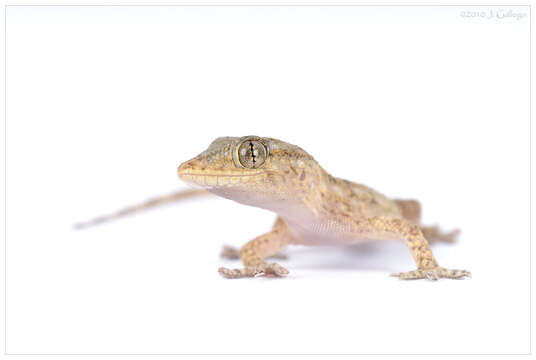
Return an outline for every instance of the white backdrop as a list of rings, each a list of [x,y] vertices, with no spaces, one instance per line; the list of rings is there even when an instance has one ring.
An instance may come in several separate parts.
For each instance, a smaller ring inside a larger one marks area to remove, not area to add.
[[[7,12],[7,215],[6,219],[7,253],[7,353],[525,353],[529,351],[529,25],[528,7],[177,7],[8,7]],[[472,270],[473,279],[403,282],[387,275],[415,268],[409,252],[402,243],[388,242],[353,248],[288,248],[289,261],[279,261],[292,272],[286,279],[225,280],[217,274],[217,267],[241,265],[217,258],[223,243],[239,246],[270,228],[274,214],[215,198],[184,202],[81,232],[71,231],[71,224],[183,186],[176,176],[176,166],[201,152],[217,136],[271,136],[304,147],[333,175],[367,184],[389,196],[415,198],[422,202],[425,222],[463,230],[458,245],[435,245],[433,250],[441,266]]]

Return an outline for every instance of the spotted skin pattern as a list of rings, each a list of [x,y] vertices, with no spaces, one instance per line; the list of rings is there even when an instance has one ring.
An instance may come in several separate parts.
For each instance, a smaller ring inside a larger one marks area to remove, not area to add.
[[[285,276],[290,272],[275,262],[266,262],[265,258],[276,255],[288,245],[353,244],[368,240],[400,239],[406,244],[417,266],[417,270],[392,274],[402,280],[450,278],[457,279],[471,276],[467,270],[449,270],[438,265],[429,246],[429,240],[453,242],[458,230],[444,234],[436,226],[426,227],[420,225],[421,204],[414,200],[390,199],[366,186],[331,176],[309,154],[299,147],[276,139],[247,136],[243,137],[224,137],[214,140],[205,151],[194,158],[181,164],[178,169],[178,175],[183,181],[214,194],[240,203],[273,211],[278,217],[271,231],[248,242],[238,251],[227,247],[221,255],[233,258],[240,257],[245,267],[238,269],[219,268],[219,273],[226,278],[254,277],[258,275]]]

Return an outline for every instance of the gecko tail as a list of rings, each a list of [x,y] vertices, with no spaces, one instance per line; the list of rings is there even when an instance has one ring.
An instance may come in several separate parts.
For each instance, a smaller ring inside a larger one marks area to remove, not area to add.
[[[112,213],[94,218],[88,221],[76,223],[72,227],[78,230],[97,225],[129,215],[162,205],[167,204],[186,199],[208,195],[211,193],[201,189],[189,189],[187,190],[182,190],[149,199],[141,203],[135,205],[129,206]]]

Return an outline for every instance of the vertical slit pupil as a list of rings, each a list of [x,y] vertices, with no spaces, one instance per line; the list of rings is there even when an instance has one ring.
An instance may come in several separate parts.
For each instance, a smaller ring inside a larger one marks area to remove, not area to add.
[[[254,165],[256,161],[255,157],[256,158],[254,151],[254,146],[252,142],[249,143],[251,155],[252,157],[252,161]]]

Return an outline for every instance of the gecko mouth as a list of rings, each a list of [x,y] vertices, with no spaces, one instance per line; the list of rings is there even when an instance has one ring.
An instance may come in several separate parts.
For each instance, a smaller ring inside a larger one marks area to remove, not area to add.
[[[250,178],[261,174],[260,170],[256,172],[241,173],[231,172],[223,170],[224,171],[215,171],[210,169],[204,170],[199,170],[198,166],[194,166],[189,162],[185,162],[178,167],[178,175],[180,179],[188,183],[205,187],[221,186],[225,186],[249,182]]]
[[[191,184],[198,185],[206,187],[221,186],[229,186],[244,183],[248,183],[252,176],[259,175],[258,173],[252,174],[242,175],[220,174],[193,173],[183,173],[179,172],[180,179],[186,182]]]

